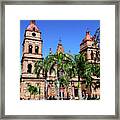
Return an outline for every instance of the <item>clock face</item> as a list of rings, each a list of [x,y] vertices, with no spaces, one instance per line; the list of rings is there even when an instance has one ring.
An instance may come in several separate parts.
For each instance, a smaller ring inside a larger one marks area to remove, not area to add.
[[[33,35],[35,38],[36,34],[37,33],[32,33],[32,37]]]

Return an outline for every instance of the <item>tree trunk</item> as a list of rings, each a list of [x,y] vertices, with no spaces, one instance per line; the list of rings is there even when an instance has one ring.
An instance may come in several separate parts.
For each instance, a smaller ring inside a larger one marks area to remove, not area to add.
[[[88,95],[88,100],[90,100],[91,96],[91,83],[88,87],[89,90]]]
[[[31,92],[30,94],[30,100],[31,98]]]
[[[67,90],[67,99],[69,99],[69,96],[68,87],[66,88]]]
[[[61,96],[61,100],[63,100],[63,92],[60,91]]]
[[[35,93],[34,95],[34,101],[35,99]]]

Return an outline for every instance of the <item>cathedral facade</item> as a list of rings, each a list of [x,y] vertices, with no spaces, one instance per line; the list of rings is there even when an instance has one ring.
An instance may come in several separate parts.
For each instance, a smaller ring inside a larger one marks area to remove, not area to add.
[[[59,95],[57,92],[55,82],[57,78],[57,77],[54,73],[50,74],[48,72],[47,78],[45,81],[45,76],[41,73],[39,79],[37,76],[34,72],[34,66],[35,62],[41,59],[42,60],[44,59],[42,53],[42,46],[43,42],[41,34],[42,34],[38,27],[37,28],[36,24],[34,20],[31,20],[30,23],[26,29],[24,35],[23,47],[22,52],[21,68],[22,68],[20,84],[20,99],[23,100],[27,100],[31,99],[33,100],[52,99],[58,99],[58,95],[59,97],[59,99],[67,99],[67,90],[64,86],[59,89]],[[100,98],[100,78],[93,76],[93,83],[91,87],[92,88],[87,88],[85,82],[84,84],[84,80],[80,79],[80,86],[78,89],[78,79],[76,75],[76,77],[71,79],[69,83],[69,88],[68,90],[70,98],[68,99],[78,99],[78,92],[80,89],[81,95],[80,99],[84,99],[88,98],[89,95],[93,97]],[[88,61],[92,64],[100,64],[100,50],[98,45],[97,44],[93,44],[95,39],[95,38],[91,36],[89,31],[87,31],[85,37],[80,45],[80,53],[83,53]],[[28,92],[28,87],[29,85],[37,87],[38,91],[38,93],[34,95],[35,94],[30,94],[29,90]],[[64,49],[62,44],[61,41],[59,41],[56,52],[60,52],[64,53]],[[98,86],[95,90],[94,85],[98,84]],[[50,53],[52,52],[50,48]]]

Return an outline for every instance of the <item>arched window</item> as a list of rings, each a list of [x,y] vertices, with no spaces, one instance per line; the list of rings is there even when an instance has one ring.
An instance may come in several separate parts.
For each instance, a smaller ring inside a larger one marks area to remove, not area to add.
[[[33,27],[33,31],[35,31],[35,27]]]
[[[35,48],[35,53],[38,54],[39,48],[37,45]]]
[[[28,68],[27,72],[30,73],[32,72],[32,65],[30,64],[28,64]]]
[[[29,45],[29,53],[32,53],[32,45]]]

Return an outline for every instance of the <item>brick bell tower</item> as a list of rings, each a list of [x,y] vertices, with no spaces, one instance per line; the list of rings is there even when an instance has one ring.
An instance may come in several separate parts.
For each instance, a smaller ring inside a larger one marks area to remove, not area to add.
[[[99,45],[96,41],[96,40],[95,36],[91,36],[90,33],[90,31],[86,31],[86,34],[84,39],[83,39],[81,44],[80,45],[80,53],[83,53],[85,56],[86,60],[92,64],[98,64],[99,66],[100,62],[100,49]],[[90,92],[90,87],[87,88],[84,82],[85,81],[82,81],[81,88],[82,92],[85,91],[87,92],[85,93],[87,93],[89,94],[87,95],[92,97],[96,95],[97,93],[99,98],[100,94],[100,92],[99,88],[95,89],[93,87],[97,82],[100,83],[100,78],[95,77],[97,76],[92,76],[93,80],[94,79],[92,83],[92,85],[91,89],[92,89]]]
[[[81,44],[80,45],[80,53],[84,53],[85,56],[87,61],[91,62],[92,63],[100,63],[100,50],[98,44],[95,44],[95,39],[94,35],[93,38],[90,34],[90,31],[86,31],[86,35],[84,39],[83,39]]]
[[[21,81],[22,79],[21,92],[21,98],[27,99],[30,96],[26,93],[28,93],[27,88],[28,84],[35,86],[38,86],[38,88],[41,88],[41,97],[43,97],[44,91],[44,87],[41,87],[45,85],[44,84],[43,76],[40,76],[39,80],[36,75],[35,73],[34,75],[34,66],[35,62],[39,60],[40,59],[42,59],[42,45],[43,41],[41,37],[41,33],[37,26],[36,25],[35,20],[31,20],[30,23],[26,29],[24,35],[23,47],[23,51],[21,63],[22,67],[22,77]]]

